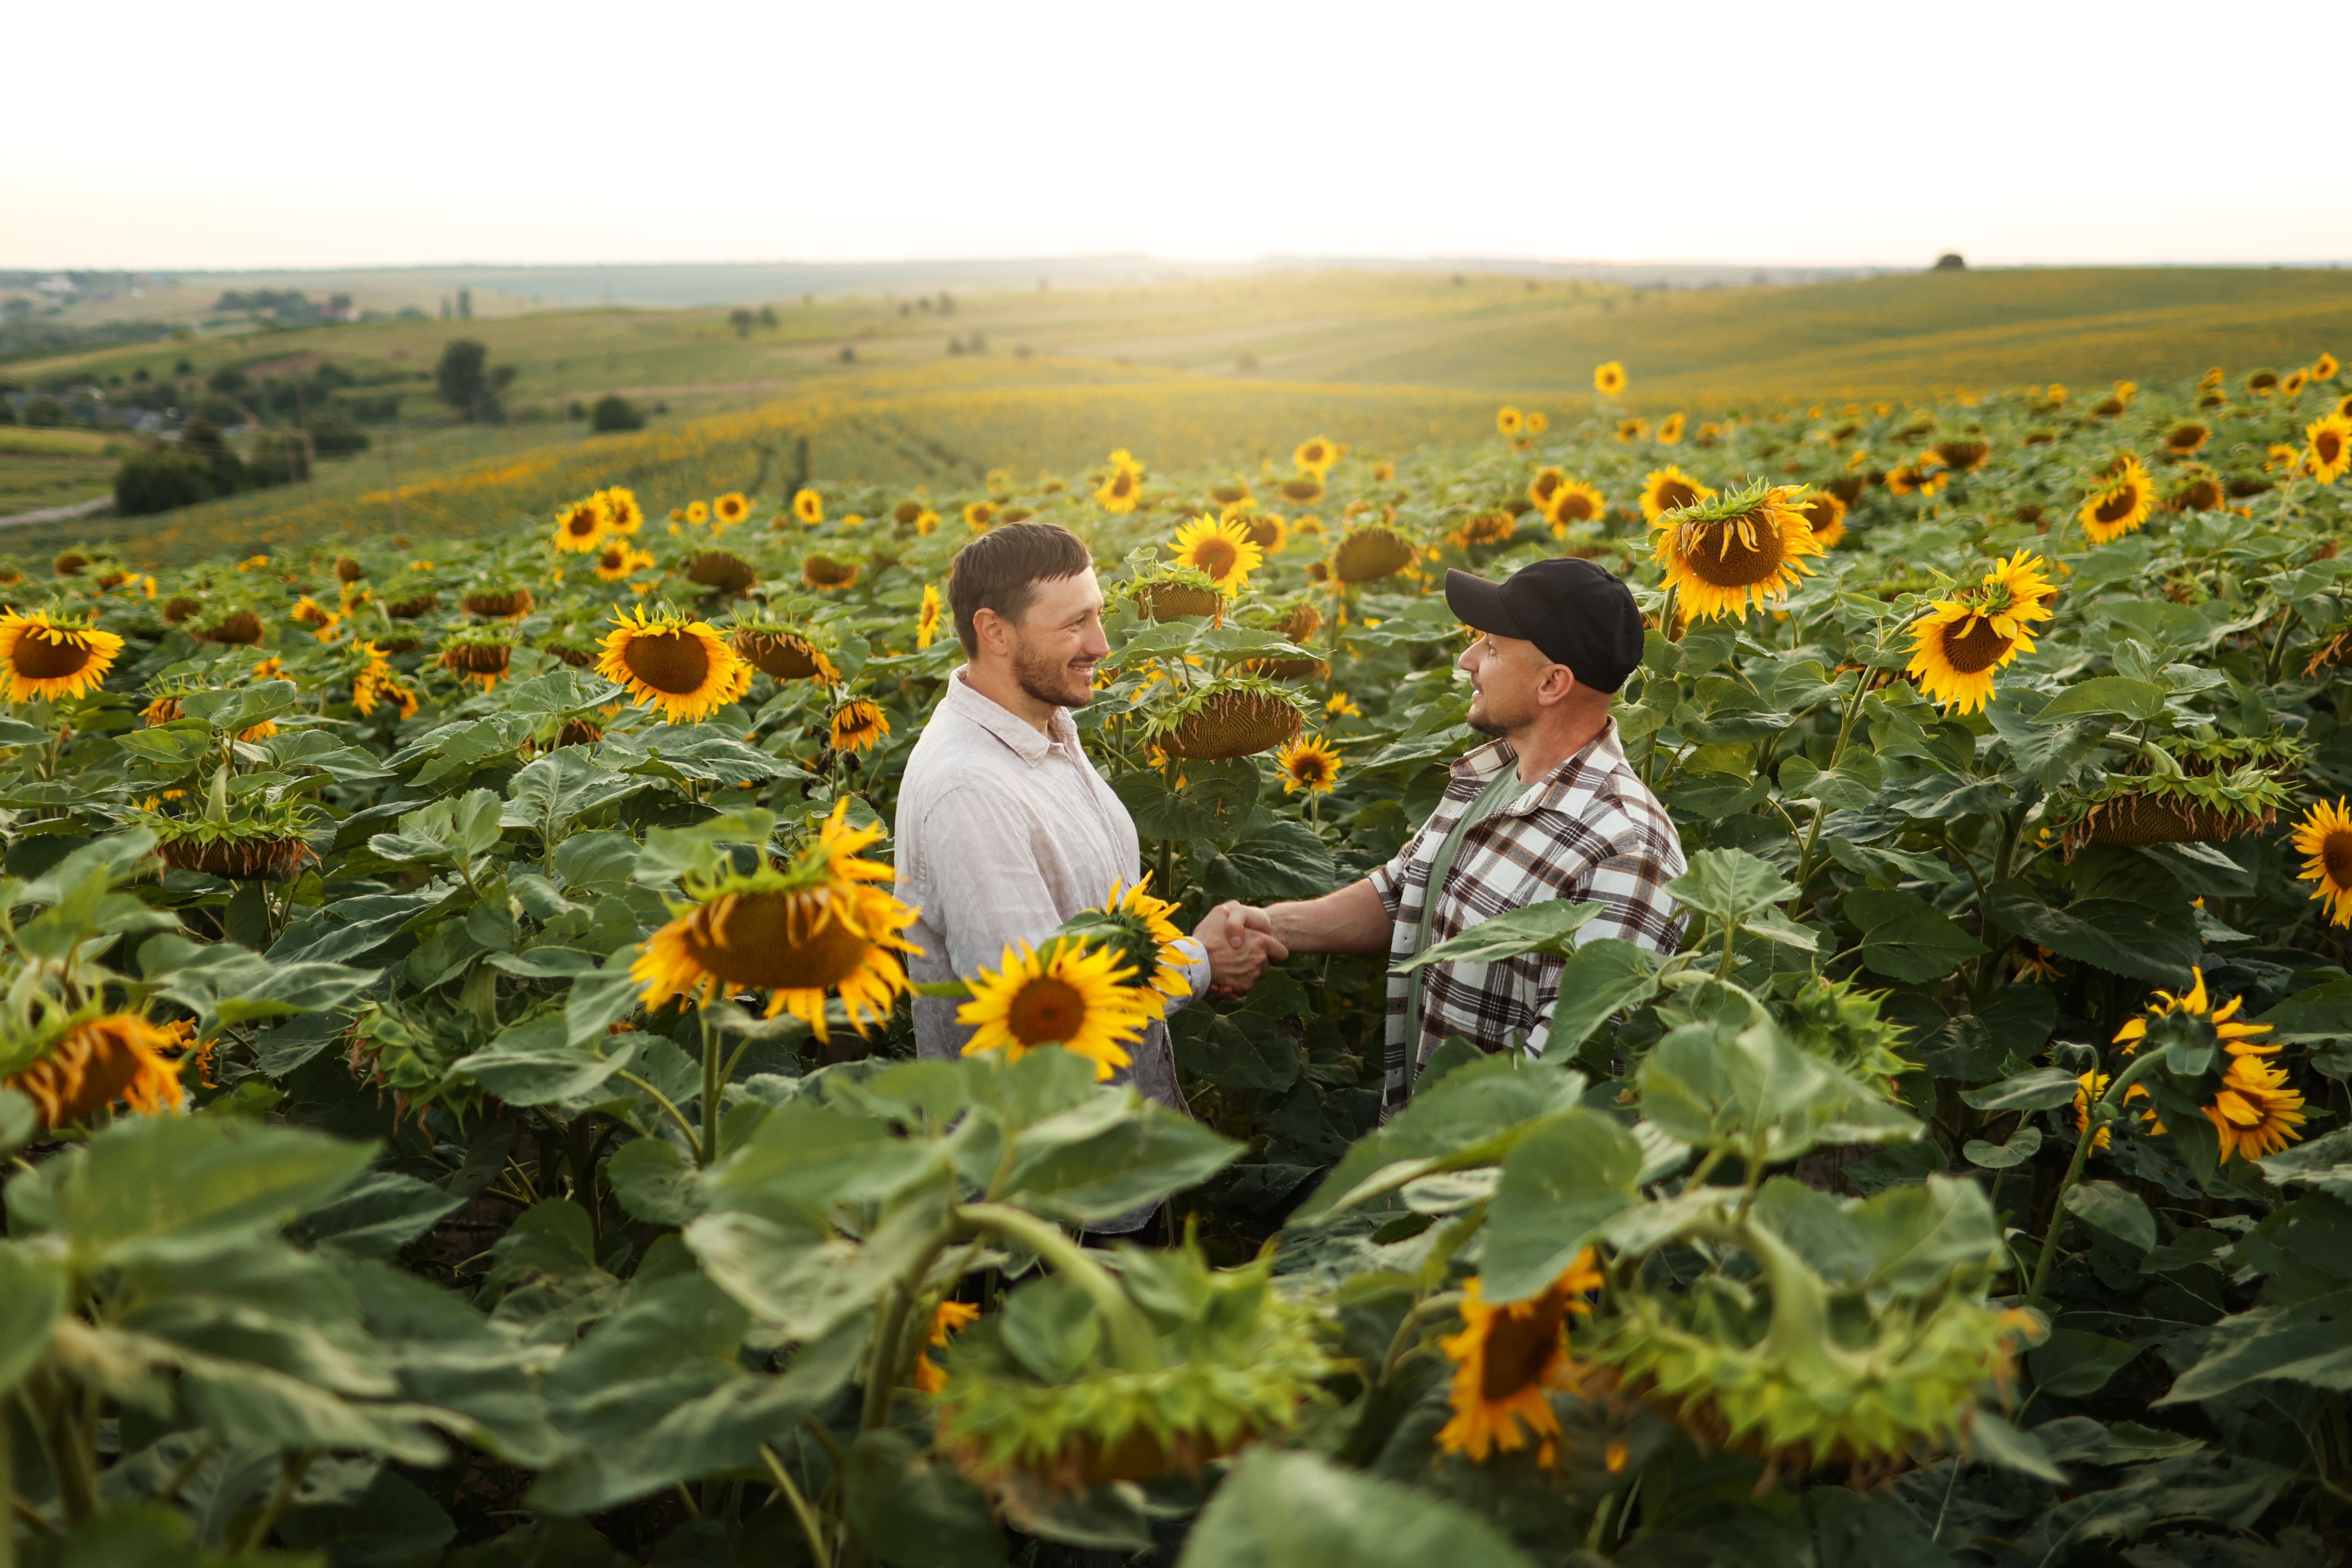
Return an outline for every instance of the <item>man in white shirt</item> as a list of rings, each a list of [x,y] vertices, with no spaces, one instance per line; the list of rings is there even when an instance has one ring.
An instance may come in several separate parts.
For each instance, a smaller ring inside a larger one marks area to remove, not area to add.
[[[894,833],[898,898],[921,910],[908,938],[923,951],[908,967],[919,982],[972,977],[981,968],[998,969],[1009,943],[1040,944],[1066,918],[1102,904],[1115,882],[1132,888],[1140,874],[1139,837],[1129,813],[1087,759],[1068,710],[1092,700],[1097,666],[1109,651],[1101,619],[1104,599],[1086,543],[1058,525],[1021,521],[1002,526],[965,545],[953,563],[947,595],[968,663],[955,671],[912,752],[901,785]],[[1212,985],[1244,991],[1287,952],[1268,933],[1251,931],[1238,944],[1224,938],[1224,915],[1212,916],[1186,943],[1192,999]],[[1131,1050],[1135,1064],[1118,1075],[1152,1100],[1181,1110],[1166,1025],[1156,1023]],[[971,1031],[955,1021],[955,1000],[919,996],[912,1002],[919,1055],[954,1058]]]

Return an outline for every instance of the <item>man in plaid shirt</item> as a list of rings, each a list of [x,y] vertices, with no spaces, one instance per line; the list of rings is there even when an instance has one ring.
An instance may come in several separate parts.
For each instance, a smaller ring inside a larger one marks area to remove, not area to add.
[[[1551,899],[1603,906],[1573,939],[1621,938],[1662,953],[1677,949],[1683,926],[1664,885],[1686,868],[1671,819],[1625,759],[1609,710],[1612,697],[1643,657],[1640,615],[1623,582],[1587,560],[1539,561],[1498,584],[1455,570],[1447,574],[1448,606],[1481,636],[1460,658],[1474,690],[1467,723],[1496,739],[1456,760],[1439,807],[1388,866],[1326,898],[1256,910],[1227,905],[1229,940],[1239,944],[1245,926],[1272,936],[1292,952],[1389,952],[1383,1117],[1405,1102],[1421,1066],[1447,1037],[1461,1035],[1488,1052],[1540,1049],[1556,1001],[1563,960],[1534,953],[1490,963],[1449,962],[1399,974],[1396,965],[1493,916]]]

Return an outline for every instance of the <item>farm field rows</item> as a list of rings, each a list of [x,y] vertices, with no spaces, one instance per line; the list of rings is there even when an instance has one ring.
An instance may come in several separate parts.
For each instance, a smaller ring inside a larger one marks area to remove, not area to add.
[[[0,616],[0,1149],[14,1158],[0,1261],[0,1473],[26,1555],[139,1545],[159,1562],[568,1562],[1053,1563],[1100,1549],[1214,1568],[1293,1540],[1371,1568],[1591,1563],[2323,1564],[2352,1546],[2341,1323],[2352,1223],[2352,386],[2317,341],[2162,379],[2041,374],[1956,395],[1686,406],[1606,362],[1553,395],[1241,379],[1038,353],[835,371],[782,401],[593,441],[502,448],[521,426],[448,433],[441,470],[377,499],[363,456],[310,500],[269,492],[16,562]],[[1442,581],[1570,553],[1623,575],[1647,626],[1615,733],[1682,837],[1679,951],[1578,938],[1589,907],[1552,900],[1476,924],[1434,955],[1554,976],[1559,1001],[1515,1052],[1448,1042],[1384,1122],[1385,959],[1298,955],[1241,1000],[1197,999],[1168,1015],[1188,1118],[1099,1082],[1158,1010],[1163,942],[1223,901],[1313,898],[1386,864],[1428,815],[1474,735]],[[940,590],[963,542],[1026,519],[1076,531],[1103,579],[1111,655],[1080,723],[1090,755],[1135,818],[1150,878],[1033,953],[950,983],[996,1030],[961,1061],[915,1061],[889,834],[907,757],[961,657]],[[1084,1247],[1076,1235],[1156,1203],[1139,1245]]]

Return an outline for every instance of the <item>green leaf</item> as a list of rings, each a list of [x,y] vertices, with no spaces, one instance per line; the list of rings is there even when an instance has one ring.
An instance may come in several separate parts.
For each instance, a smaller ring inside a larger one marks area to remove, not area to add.
[[[1927,983],[1952,973],[1964,961],[1985,952],[1985,948],[1938,910],[1908,893],[1862,888],[1845,895],[1843,901],[1846,918],[1864,933],[1861,962],[1873,972],[1902,982]]]
[[[1312,1452],[1280,1450],[1262,1446],[1247,1449],[1233,1467],[1190,1533],[1177,1568],[1530,1568],[1530,1562],[1480,1515],[1425,1491],[1340,1466]]]
[[[1665,884],[1665,890],[1686,907],[1724,922],[1737,923],[1748,921],[1774,905],[1796,895],[1798,890],[1769,863],[1742,850],[1704,849],[1691,853],[1685,874]]]
[[[368,1167],[376,1147],[290,1128],[213,1118],[129,1118],[96,1134],[56,1184],[58,1208],[78,1257],[93,1261],[118,1261],[135,1253],[250,1226],[275,1226],[330,1197]]]
[[[2157,1404],[2162,1405],[2216,1398],[2253,1383],[2271,1380],[2290,1381],[2329,1391],[2352,1390],[2352,1338],[2347,1338],[2346,1324],[2352,1320],[2352,1289],[2338,1289],[2287,1306],[2267,1305],[2221,1321],[2205,1342],[2202,1358],[2186,1372]]]
[[[1085,1107],[1032,1125],[1019,1134],[1020,1157],[1005,1179],[1003,1199],[1080,1226],[1095,1225],[1200,1184],[1240,1156],[1245,1147],[1194,1121],[1145,1102],[1110,1126],[1076,1141],[1062,1142],[1055,1137],[1058,1123],[1081,1117]]]
[[[1529,1063],[1506,1053],[1459,1068],[1421,1090],[1390,1121],[1358,1140],[1294,1216],[1294,1223],[1309,1221],[1438,1171],[1495,1163],[1543,1117],[1575,1105],[1588,1084],[1583,1074],[1546,1063]]]
[[[595,1035],[581,1047],[570,1044],[570,1027],[564,1016],[543,1014],[503,1030],[487,1047],[460,1059],[452,1069],[454,1076],[476,1083],[511,1105],[540,1105],[586,1100],[635,1058],[636,1044],[646,1037]]]
[[[649,787],[648,779],[600,767],[583,746],[564,746],[535,760],[519,771],[509,782],[500,820],[502,826],[529,828],[545,842],[554,843],[577,818]]]
[[[1213,836],[1217,824],[1207,804],[1173,793],[1160,772],[1141,770],[1121,775],[1111,786],[1134,820],[1139,837],[1155,840],[1208,839]]]
[[[1833,770],[1822,770],[1804,757],[1792,757],[1781,765],[1779,783],[1784,799],[1816,800],[1834,809],[1864,810],[1874,804],[1884,784],[1884,769],[1878,758],[1870,752],[1853,747]]]
[[[1285,818],[1239,842],[1200,868],[1204,895],[1213,900],[1234,899],[1255,903],[1318,898],[1330,891],[1341,879],[1327,846],[1308,825]]]
[[[2176,920],[2166,912],[2115,898],[2081,898],[2062,910],[2049,906],[2024,883],[2012,879],[1995,883],[1989,890],[1989,914],[2003,928],[2050,949],[2053,952],[2119,974],[2172,987],[2186,986],[2204,947],[2192,921]]]
[[[1643,1151],[1633,1134],[1609,1118],[1579,1108],[1549,1119],[1503,1157],[1500,1180],[1488,1209],[1480,1273],[1485,1298],[1499,1304],[1538,1295],[1559,1276],[1606,1220],[1638,1201]]]
[[[1536,952],[1563,955],[1573,949],[1572,934],[1601,911],[1601,904],[1549,899],[1492,916],[1459,933],[1427,949],[1408,963],[1394,967],[1393,973],[1408,973],[1439,963],[1486,963]]]
[[[2067,1191],[2064,1206],[2093,1226],[2129,1244],[2144,1254],[2154,1247],[2158,1236],[2155,1219],[2141,1197],[2118,1185],[2104,1181],[2084,1181]]]
[[[2352,1128],[2346,1128],[2257,1161],[2268,1180],[2282,1185],[2305,1185],[2340,1200],[2352,1200]]]
[[[1845,868],[1872,880],[1892,884],[1904,881],[1924,881],[1935,884],[1948,884],[1960,880],[1960,873],[1937,856],[1861,844],[1831,833],[1822,842],[1833,859]]]
[[[2055,1396],[2080,1398],[2095,1394],[2141,1352],[2138,1345],[2081,1330],[2059,1328],[2053,1330],[2045,1342],[2028,1352],[2028,1363],[2037,1391]]]
[[[2011,1136],[2005,1144],[1996,1145],[1983,1140],[1969,1140],[1961,1152],[1970,1163],[1985,1169],[2002,1170],[2021,1164],[2039,1152],[2042,1140],[2042,1131],[2036,1126],[2021,1125]]]
[[[2106,675],[2078,681],[2059,693],[2033,717],[2036,723],[2052,724],[2066,719],[2097,715],[2143,721],[2163,718],[2171,689],[2162,683]]]
[[[1977,1457],[1990,1463],[2058,1486],[2066,1485],[2066,1475],[2052,1461],[2040,1439],[2019,1430],[1993,1412],[1980,1408],[1973,1412],[1968,1430],[1968,1443]]]
[[[2059,1068],[2036,1069],[1981,1089],[1963,1092],[1961,1099],[1969,1107],[1986,1111],[2037,1111],[2072,1103],[2083,1088],[2077,1076]]]
[[[1798,1050],[1767,1017],[1740,1029],[1732,1024],[1696,1023],[1672,1030],[1643,1059],[1636,1074],[1643,1112],[1668,1134],[1696,1147],[1724,1146],[1758,1163],[1794,1159],[1820,1142],[1903,1142],[1918,1137],[1917,1122],[1832,1065]]]
[[[400,816],[397,833],[374,835],[369,841],[371,851],[394,863],[423,863],[469,866],[500,841],[502,804],[493,792],[478,788],[459,798],[440,800]]]
[[[39,1127],[38,1110],[29,1097],[11,1088],[0,1086],[0,1156],[11,1153],[29,1141]]]
[[[1281,1090],[1297,1081],[1306,1063],[1300,1046],[1276,1021],[1246,1009],[1220,1015],[1202,1004],[1173,1013],[1169,1021],[1177,1063],[1185,1073],[1222,1087]]]
[[[701,1212],[700,1195],[695,1183],[696,1173],[675,1146],[662,1137],[644,1137],[629,1142],[605,1163],[605,1173],[617,1201],[635,1218],[652,1224],[683,1227]]]
[[[872,1305],[880,1288],[925,1256],[945,1214],[944,1187],[919,1194],[920,1200],[896,1205],[861,1244],[789,1220],[740,1212],[704,1213],[684,1230],[685,1241],[707,1274],[755,1317],[788,1339],[818,1340]]]
[[[1180,765],[1180,798],[1203,810],[1212,827],[1208,837],[1223,837],[1239,830],[1258,801],[1263,781],[1255,763],[1246,758],[1217,763],[1189,763]]]
[[[861,1432],[847,1453],[841,1476],[845,1511],[853,1528],[891,1568],[997,1568],[1007,1560],[1004,1539],[990,1512],[986,1495],[950,1464],[927,1459],[912,1438],[893,1430]]]
[[[1573,1058],[1584,1042],[1613,1014],[1648,1000],[1657,991],[1658,959],[1633,942],[1615,938],[1600,938],[1575,948],[1562,965],[1555,1005],[1539,1054],[1547,1061],[1563,1061]]]
[[[430,1230],[436,1222],[463,1205],[462,1196],[394,1171],[374,1171],[326,1202],[308,1209],[295,1227],[295,1238],[326,1252],[344,1257],[390,1258],[404,1246]]]
[[[151,939],[140,949],[139,963],[147,978],[163,982],[160,994],[198,1014],[206,1031],[247,1022],[335,1009],[376,984],[381,972],[330,963],[278,961],[229,942],[198,944],[168,931]]]
[[[66,1272],[48,1260],[39,1259],[14,1242],[0,1240],[0,1395],[5,1395],[47,1351],[53,1322],[63,1313],[68,1298]]]

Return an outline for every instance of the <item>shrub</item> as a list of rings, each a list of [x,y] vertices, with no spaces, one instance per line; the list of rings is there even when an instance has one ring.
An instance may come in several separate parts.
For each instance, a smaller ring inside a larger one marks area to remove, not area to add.
[[[627,400],[616,394],[608,394],[595,404],[591,418],[592,431],[598,434],[633,431],[642,428],[646,421],[645,414]]]
[[[179,449],[165,448],[138,453],[125,460],[117,470],[113,482],[115,512],[127,517],[149,515],[197,504],[228,492],[218,487],[212,464],[201,456]]]

